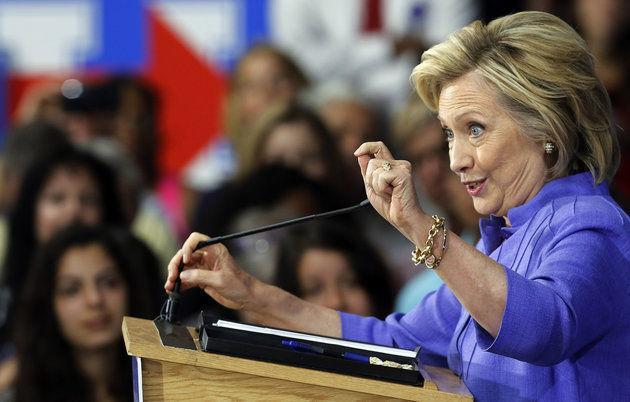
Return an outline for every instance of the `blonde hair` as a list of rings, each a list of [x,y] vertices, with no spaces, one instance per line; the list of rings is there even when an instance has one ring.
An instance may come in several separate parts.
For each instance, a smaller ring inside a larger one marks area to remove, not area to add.
[[[558,156],[549,164],[548,179],[565,176],[574,171],[590,171],[597,183],[612,179],[618,167],[620,156],[609,96],[595,73],[594,60],[584,40],[567,24],[555,16],[542,12],[522,12],[494,20],[486,25],[476,21],[451,35],[447,40],[424,52],[420,64],[413,69],[411,79],[420,97],[431,110],[437,111],[440,92],[447,83],[470,72],[475,72],[498,93],[498,101],[519,124],[523,135],[542,145],[546,141],[554,142]]]

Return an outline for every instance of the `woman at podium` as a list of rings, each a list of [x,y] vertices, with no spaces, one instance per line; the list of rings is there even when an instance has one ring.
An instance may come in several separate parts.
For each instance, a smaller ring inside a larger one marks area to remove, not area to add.
[[[390,314],[384,321],[338,312],[305,302],[242,272],[223,245],[214,245],[192,253],[196,245],[209,237],[194,232],[170,262],[166,290],[173,289],[179,264],[183,259],[182,288],[198,286],[225,306],[245,311],[259,324],[407,348],[422,347],[423,359],[440,360],[459,375],[477,400],[623,400],[630,392],[630,218],[609,195],[608,184],[616,172],[620,155],[608,95],[595,73],[594,60],[582,38],[562,20],[542,12],[523,12],[494,20],[486,25],[477,21],[450,36],[446,41],[426,51],[411,77],[418,95],[439,117],[449,149],[450,167],[472,198],[476,211],[487,217],[480,221],[481,239],[474,248],[450,232],[444,218],[427,215],[416,199],[409,162],[395,159],[383,143],[365,143],[355,151],[371,205],[412,243],[411,261],[435,270],[446,285],[423,299],[409,314]]]

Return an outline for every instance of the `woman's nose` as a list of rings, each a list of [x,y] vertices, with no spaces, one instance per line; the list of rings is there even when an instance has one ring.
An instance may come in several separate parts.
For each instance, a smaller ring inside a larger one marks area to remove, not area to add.
[[[88,304],[93,306],[97,306],[101,304],[103,300],[103,296],[101,290],[95,285],[93,286],[86,286],[84,292],[84,296],[87,303]]]
[[[82,207],[80,200],[76,198],[70,198],[66,201],[65,210],[66,216],[68,223],[76,221],[79,217],[81,213]]]
[[[474,162],[469,144],[464,141],[458,141],[454,139],[451,142],[449,150],[450,168],[453,172],[458,173],[462,173],[468,170],[473,166]]]

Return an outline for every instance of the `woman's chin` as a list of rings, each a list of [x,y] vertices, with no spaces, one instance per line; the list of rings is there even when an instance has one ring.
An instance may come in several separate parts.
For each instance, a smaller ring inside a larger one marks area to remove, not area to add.
[[[499,212],[499,208],[491,204],[482,198],[478,197],[473,197],[473,205],[476,212],[485,217],[487,217],[491,215],[500,216]]]

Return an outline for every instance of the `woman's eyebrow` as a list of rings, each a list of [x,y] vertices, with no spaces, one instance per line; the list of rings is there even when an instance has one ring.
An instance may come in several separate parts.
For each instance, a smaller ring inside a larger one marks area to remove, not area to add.
[[[473,114],[478,115],[484,118],[488,118],[488,115],[482,110],[475,108],[468,108],[457,112],[453,116],[453,120],[457,121],[462,119],[468,115],[472,115]],[[440,121],[443,127],[447,128],[447,124],[444,122],[444,118],[438,115],[437,117]]]

